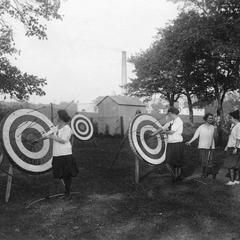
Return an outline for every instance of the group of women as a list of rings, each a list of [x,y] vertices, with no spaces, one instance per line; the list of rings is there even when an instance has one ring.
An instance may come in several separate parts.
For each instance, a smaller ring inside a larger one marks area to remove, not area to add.
[[[53,171],[53,176],[62,180],[65,187],[65,192],[64,197],[67,201],[71,199],[70,191],[72,179],[74,177],[78,174],[78,170],[76,162],[72,154],[72,146],[71,141],[72,131],[68,123],[70,122],[71,118],[65,110],[59,110],[58,115],[56,128],[50,134],[46,134],[43,138],[53,139],[53,159],[52,163]],[[173,181],[181,181],[183,178],[182,173],[182,169],[184,162],[184,147],[182,134],[183,132],[183,122],[179,116],[179,110],[173,106],[168,109],[168,114],[169,121],[161,128],[152,135],[163,133],[167,135],[166,164],[171,171],[173,177]],[[217,174],[217,170],[213,163],[213,152],[215,148],[214,138],[216,137],[216,128],[213,124],[213,114],[207,113],[204,117],[205,122],[197,128],[192,138],[188,142],[184,143],[189,146],[193,143],[192,142],[198,139],[198,149],[201,162],[202,172],[202,177],[206,178],[210,173],[215,180]],[[239,111],[238,110],[229,113],[229,120],[231,123],[231,127],[229,136],[225,151],[227,156],[224,162],[224,167],[228,169],[228,174],[229,180],[226,185],[232,185],[239,184],[240,154],[240,132]]]
[[[155,133],[152,135],[155,135],[160,132],[167,134],[166,164],[171,171],[173,177],[173,181],[177,181],[182,180],[182,167],[184,163],[184,148],[182,135],[183,129],[183,123],[179,116],[178,117],[179,111],[176,107],[170,107],[168,111],[168,116],[170,121]],[[206,178],[210,173],[213,177],[215,179],[218,171],[216,165],[213,160],[213,155],[215,147],[215,140],[217,133],[216,128],[217,127],[213,125],[214,121],[213,114],[207,113],[203,118],[205,122],[197,128],[192,138],[188,142],[184,143],[189,146],[196,140],[198,139],[198,147],[199,157],[201,161],[201,165],[202,173],[201,177]],[[228,118],[231,124],[231,127],[226,147],[225,148],[224,167],[228,170],[227,177],[229,177],[229,181],[225,184],[231,185],[239,184],[240,154],[240,127],[239,116],[240,118],[239,110],[228,113]]]

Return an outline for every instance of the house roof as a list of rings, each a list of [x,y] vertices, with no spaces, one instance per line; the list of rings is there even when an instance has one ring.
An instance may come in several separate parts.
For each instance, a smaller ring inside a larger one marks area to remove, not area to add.
[[[97,106],[102,103],[105,99],[109,97],[110,98],[117,104],[119,105],[134,106],[139,106],[146,107],[146,105],[137,98],[135,97],[122,96],[118,95],[119,96],[106,96],[102,99],[96,104]]]

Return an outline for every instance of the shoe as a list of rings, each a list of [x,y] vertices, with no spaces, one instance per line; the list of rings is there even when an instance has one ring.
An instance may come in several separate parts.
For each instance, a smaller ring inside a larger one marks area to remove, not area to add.
[[[240,184],[240,181],[236,180],[233,182],[236,184]]]
[[[232,185],[235,185],[235,182],[231,181],[230,181],[225,184],[230,186]]]
[[[178,176],[176,179],[176,181],[183,181],[184,179],[184,177],[182,176]]]

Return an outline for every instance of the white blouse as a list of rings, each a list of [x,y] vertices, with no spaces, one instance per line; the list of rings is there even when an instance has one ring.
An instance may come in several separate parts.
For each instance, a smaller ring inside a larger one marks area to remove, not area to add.
[[[163,128],[165,130],[167,130],[170,126],[171,124],[171,131],[175,131],[174,132],[173,134],[168,134],[167,142],[170,143],[182,142],[183,140],[182,134],[183,132],[183,122],[180,117],[177,117],[176,119],[169,122],[164,125]]]
[[[236,147],[236,143],[238,138],[240,141],[240,123],[238,123],[234,126],[233,127],[229,136],[228,143],[227,142],[227,147]]]
[[[215,129],[213,125],[212,125],[203,124],[199,126],[195,132],[193,137],[192,140],[193,141],[198,138],[199,138],[198,144],[198,148],[201,149],[211,149],[209,148],[215,149],[214,135]]]
[[[65,126],[59,129],[58,125],[55,129],[54,134],[54,135],[66,141],[65,143],[61,143],[54,140],[53,141],[53,156],[60,156],[71,155],[72,153],[72,146],[70,141],[72,133],[72,131],[69,125],[65,125]]]

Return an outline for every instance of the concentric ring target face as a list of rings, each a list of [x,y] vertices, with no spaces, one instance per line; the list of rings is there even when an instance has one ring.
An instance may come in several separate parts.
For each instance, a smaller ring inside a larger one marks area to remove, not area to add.
[[[78,139],[83,140],[88,140],[92,137],[93,133],[93,126],[90,120],[85,116],[81,114],[78,114],[74,116],[71,121],[71,127],[74,134]]]
[[[139,114],[133,118],[130,124],[129,131],[129,139],[130,145],[134,152],[141,158],[149,163],[154,164],[158,164],[162,163],[165,159],[166,149],[166,142],[164,138],[160,133],[153,137],[152,138],[151,134],[157,131],[161,127],[162,127],[158,120],[152,116],[148,114]]]
[[[40,140],[43,134],[49,131],[53,126],[52,122],[44,115],[37,111],[30,109],[21,109],[13,112],[6,116],[0,127],[1,131],[1,139],[4,149],[12,161],[20,168],[30,173],[39,173],[47,171],[52,168],[52,150],[53,146],[52,140],[47,139],[43,140]]]

